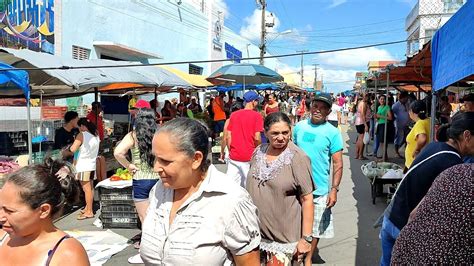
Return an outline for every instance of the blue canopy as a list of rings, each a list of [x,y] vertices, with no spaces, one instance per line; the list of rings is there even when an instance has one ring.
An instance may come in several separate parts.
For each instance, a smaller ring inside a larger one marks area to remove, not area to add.
[[[30,98],[29,81],[29,76],[27,72],[23,70],[17,70],[13,67],[7,64],[0,62],[0,69],[13,69],[9,70],[0,71],[0,90],[9,90],[11,91],[21,89],[27,100]]]
[[[442,89],[454,83],[464,79],[474,74],[474,0],[468,1],[449,19],[447,23],[436,32],[433,38],[431,46],[432,51],[432,87],[435,92]]]

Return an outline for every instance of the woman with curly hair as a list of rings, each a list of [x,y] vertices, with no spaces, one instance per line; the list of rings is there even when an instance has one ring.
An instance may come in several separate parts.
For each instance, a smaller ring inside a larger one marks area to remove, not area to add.
[[[157,128],[154,111],[148,108],[142,108],[137,112],[135,123],[135,129],[127,134],[117,146],[114,151],[114,155],[118,162],[124,167],[128,169],[133,176],[133,197],[138,215],[141,222],[143,223],[149,203],[149,193],[158,180],[159,175],[152,170],[154,159],[151,150],[151,146],[153,137]],[[130,163],[127,158],[128,151],[131,151],[132,159]],[[129,259],[131,263],[140,258],[137,255]]]

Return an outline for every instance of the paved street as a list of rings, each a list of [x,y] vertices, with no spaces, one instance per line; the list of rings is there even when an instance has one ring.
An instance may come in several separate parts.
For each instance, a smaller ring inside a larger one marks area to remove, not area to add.
[[[334,208],[335,230],[335,238],[328,240],[322,240],[319,245],[320,251],[320,257],[329,265],[378,265],[380,254],[380,247],[378,237],[378,229],[374,229],[372,226],[384,209],[386,205],[385,201],[381,198],[377,198],[377,202],[373,206],[370,195],[370,186],[368,180],[362,174],[360,168],[363,162],[358,160],[353,159],[355,144],[355,133],[353,129],[347,130],[347,126],[343,126],[343,136],[345,141],[344,158],[344,173],[340,190],[337,204]],[[60,228],[66,230],[82,230],[87,231],[102,230],[92,225],[93,220],[76,221],[77,212],[65,217],[56,223]],[[106,265],[128,265],[127,258],[138,252],[131,245],[123,251],[111,258]],[[113,231],[129,239],[140,232],[136,229],[113,229]],[[226,166],[219,164],[216,166],[224,172]],[[401,163],[400,159],[395,162]]]

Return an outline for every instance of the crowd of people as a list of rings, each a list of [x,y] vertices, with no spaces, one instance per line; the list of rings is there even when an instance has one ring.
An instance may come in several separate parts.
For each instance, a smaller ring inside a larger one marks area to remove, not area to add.
[[[448,108],[441,103],[439,117],[446,123],[437,130],[437,142],[430,142],[429,114],[429,100],[417,100],[403,91],[397,98],[371,95],[290,94],[287,98],[273,93],[263,97],[254,91],[247,91],[241,99],[220,93],[203,109],[195,97],[184,102],[166,101],[160,113],[156,101],[137,100],[133,108],[134,127],[115,148],[114,155],[118,162],[133,174],[133,198],[142,227],[141,242],[136,245],[140,253],[128,259],[130,263],[144,263],[148,265],[226,265],[232,262],[236,265],[310,265],[320,240],[335,237],[332,210],[336,203],[343,172],[343,142],[340,126],[351,121],[357,133],[355,159],[365,160],[367,155],[377,157],[381,142],[386,154],[388,143],[394,143],[396,155],[402,157],[399,150],[405,145],[405,175],[384,215],[380,234],[383,251],[381,265],[455,262],[461,264],[473,262],[467,231],[472,231],[472,225],[467,221],[472,203],[472,164],[466,164],[474,155],[472,95],[464,97],[466,109],[452,117],[446,115]],[[43,264],[62,264],[73,259],[77,265],[89,265],[88,259],[81,244],[54,226],[53,219],[60,214],[65,204],[76,202],[80,188],[84,191],[85,206],[78,216],[79,220],[93,218],[93,178],[100,172],[99,145],[104,135],[100,103],[93,103],[91,112],[83,119],[74,112],[66,112],[63,127],[56,131],[55,147],[63,150],[63,161],[46,160],[45,164],[28,166],[8,176],[0,194],[0,222],[5,235],[0,235],[0,257],[11,264],[22,264],[33,261]],[[208,159],[212,144],[221,144],[221,160],[227,162],[227,173],[220,172]],[[372,154],[364,154],[367,137],[375,140]],[[207,120],[194,117],[205,111]],[[34,254],[29,259],[22,256],[25,251]]]

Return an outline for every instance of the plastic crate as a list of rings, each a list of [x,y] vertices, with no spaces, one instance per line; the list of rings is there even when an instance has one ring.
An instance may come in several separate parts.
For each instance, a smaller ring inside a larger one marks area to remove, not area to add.
[[[118,189],[114,189],[100,188],[99,193],[99,197],[101,206],[115,205],[119,205],[124,204],[133,205],[132,187],[126,187],[128,188]]]
[[[138,228],[139,219],[134,206],[130,205],[111,205],[107,206],[102,206],[100,218],[102,222],[104,228]]]
[[[111,205],[103,206],[101,209],[101,213],[135,213],[136,215],[136,209],[134,205],[124,204],[120,204],[116,205]]]

